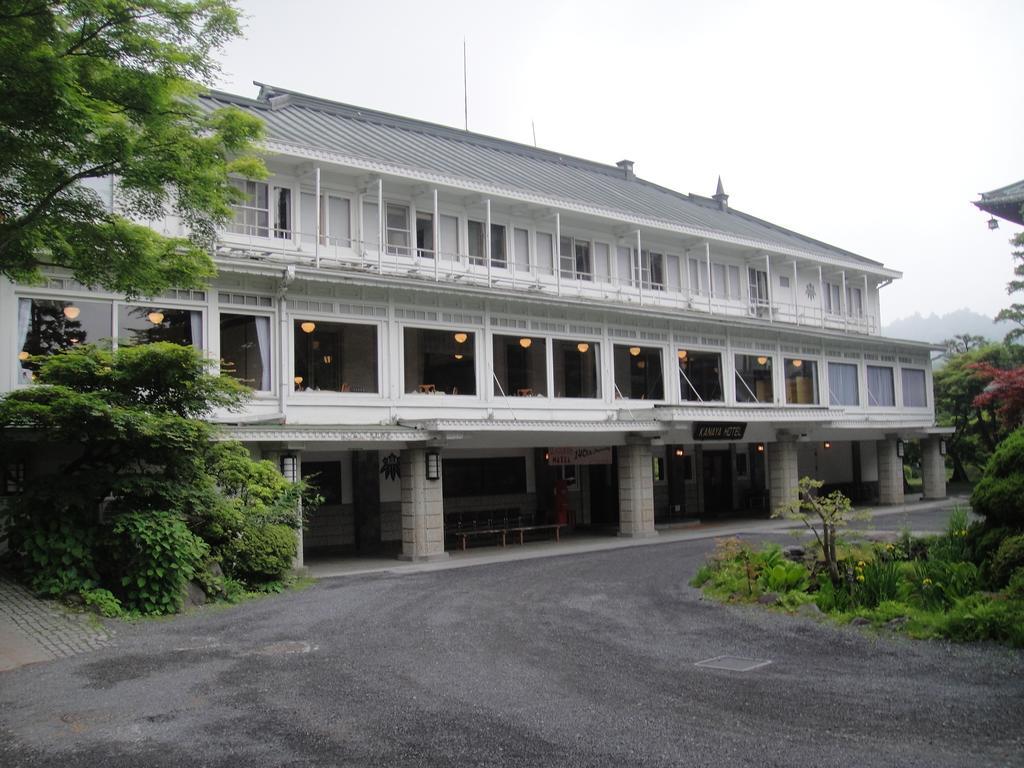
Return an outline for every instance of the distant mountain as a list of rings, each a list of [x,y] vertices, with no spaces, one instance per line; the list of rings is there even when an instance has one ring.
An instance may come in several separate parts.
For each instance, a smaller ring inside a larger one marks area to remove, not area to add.
[[[932,314],[926,317],[918,313],[905,318],[893,321],[882,327],[882,335],[893,338],[930,342],[938,344],[949,338],[967,333],[995,341],[1001,341],[1010,328],[1008,323],[995,323],[991,317],[963,308],[941,315]]]

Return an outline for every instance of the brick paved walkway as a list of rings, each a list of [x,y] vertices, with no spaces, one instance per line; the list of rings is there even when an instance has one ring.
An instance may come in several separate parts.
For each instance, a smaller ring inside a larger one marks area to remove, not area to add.
[[[0,577],[0,641],[6,646],[0,650],[6,664],[0,664],[0,668],[11,668],[27,663],[49,659],[62,658],[100,649],[113,643],[113,631],[99,624],[91,614],[69,612],[54,602],[34,597],[28,590],[4,577]]]

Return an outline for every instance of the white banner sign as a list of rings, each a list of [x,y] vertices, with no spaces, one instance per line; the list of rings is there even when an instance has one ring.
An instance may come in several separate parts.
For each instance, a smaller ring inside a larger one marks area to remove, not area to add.
[[[548,464],[554,466],[577,465],[610,465],[612,461],[612,451],[611,447],[603,448],[577,448],[568,447],[564,448],[549,448],[548,453]]]

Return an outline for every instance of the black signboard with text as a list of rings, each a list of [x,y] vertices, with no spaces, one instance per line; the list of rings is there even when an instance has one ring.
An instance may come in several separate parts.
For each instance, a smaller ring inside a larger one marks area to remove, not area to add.
[[[745,433],[746,423],[738,422],[696,422],[693,426],[693,440],[740,441]]]

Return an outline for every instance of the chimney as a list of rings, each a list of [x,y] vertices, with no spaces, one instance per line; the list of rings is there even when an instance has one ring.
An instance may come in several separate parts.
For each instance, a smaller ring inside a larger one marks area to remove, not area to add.
[[[634,179],[633,161],[629,160],[621,160],[616,163],[617,167],[623,170],[625,179],[630,180]]]
[[[725,193],[723,184],[720,176],[719,175],[716,192],[711,198],[719,204],[720,210],[724,211],[728,211],[728,201],[729,195]]]

